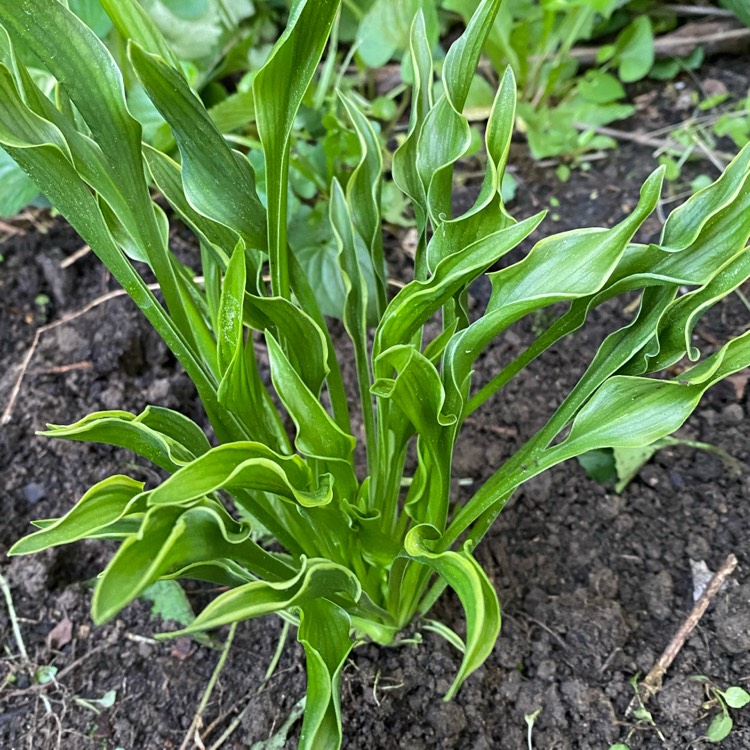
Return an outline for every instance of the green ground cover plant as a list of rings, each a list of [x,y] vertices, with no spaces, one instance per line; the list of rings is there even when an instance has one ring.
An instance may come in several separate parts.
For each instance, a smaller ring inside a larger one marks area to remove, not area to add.
[[[113,540],[118,549],[95,584],[93,619],[106,622],[159,579],[193,578],[227,587],[179,634],[192,633],[275,613],[295,625],[306,655],[308,682],[300,748],[339,747],[341,740],[339,674],[352,648],[364,638],[389,646],[409,623],[428,614],[446,586],[454,589],[465,611],[465,634],[447,634],[464,652],[449,698],[492,651],[502,623],[496,592],[471,553],[520,484],[559,463],[592,450],[647,447],[680,428],[709,386],[750,364],[750,332],[701,359],[690,338],[699,316],[750,277],[750,149],[743,150],[720,177],[670,214],[658,244],[635,243],[634,237],[659,200],[664,168],[649,176],[632,213],[610,228],[582,229],[543,237],[525,254],[516,249],[543,225],[543,213],[516,222],[503,203],[501,187],[515,117],[516,83],[509,69],[498,85],[485,135],[486,173],[474,205],[460,216],[452,213],[453,169],[472,144],[470,124],[462,113],[483,46],[501,0],[482,0],[435,75],[424,14],[418,12],[409,31],[414,100],[407,134],[392,158],[392,178],[412,206],[419,237],[413,281],[389,296],[381,228],[384,161],[375,130],[353,98],[339,94],[357,140],[357,163],[330,183],[329,218],[344,297],[342,317],[353,355],[337,352],[311,283],[289,242],[295,204],[290,199],[290,164],[299,106],[313,84],[339,10],[339,0],[301,0],[251,87],[259,144],[253,152],[232,148],[191,88],[172,49],[136,0],[101,0],[102,7],[128,44],[119,65],[94,32],[57,0],[0,0],[0,143],[86,241],[150,321],[194,382],[212,429],[209,435],[183,414],[150,404],[138,415],[122,411],[96,412],[69,426],[50,425],[45,435],[124,446],[149,459],[169,476],[149,488],[125,475],[109,476],[90,488],[63,518],[42,520],[10,553],[27,554],[84,539]],[[632,322],[607,336],[577,384],[545,424],[463,504],[452,497],[451,464],[463,422],[541,353],[581,327],[590,311],[616,295],[641,294]],[[537,339],[486,382],[475,383],[474,364],[489,344],[520,318],[562,302],[567,309],[546,318]],[[173,133],[180,161],[143,142],[143,128],[127,107],[123,79],[134,75]],[[197,238],[195,258],[186,266],[169,250],[168,216],[151,197],[155,186]],[[480,317],[468,314],[468,288],[485,272],[493,290]],[[16,50],[23,49],[56,81],[50,92],[41,90]],[[339,357],[353,356],[358,382],[356,393],[345,390]],[[686,357],[690,365],[674,380],[663,371]],[[500,271],[491,267],[515,249],[516,258]],[[147,281],[154,274],[162,297],[154,296]],[[356,445],[363,444],[365,459],[355,460]],[[271,380],[260,376],[267,360]]]
[[[647,77],[665,79],[699,67],[704,60],[701,46],[683,58],[655,59],[655,40],[679,26],[679,9],[654,0],[505,0],[484,44],[485,66],[473,77],[463,112],[472,123],[485,123],[491,113],[496,84],[508,64],[513,68],[519,90],[518,122],[527,139],[532,158],[560,158],[559,176],[566,180],[571,166],[583,161],[590,152],[618,146],[615,138],[596,129],[632,115],[634,107],[628,102],[624,85]],[[439,71],[446,53],[440,40],[454,36],[457,24],[467,23],[480,0],[347,0],[333,26],[331,44],[315,88],[304,98],[296,121],[290,177],[296,209],[289,242],[301,250],[302,263],[308,274],[317,271],[329,286],[336,275],[335,247],[324,240],[332,234],[328,220],[330,179],[356,163],[357,139],[335,93],[337,88],[354,97],[379,134],[390,135],[409,102],[411,71],[408,63],[411,20],[419,9],[425,14],[425,31]],[[268,56],[289,12],[290,0],[138,0],[155,26],[166,38],[190,84],[200,96],[216,126],[237,145],[255,151],[258,145],[252,90],[253,77]],[[129,110],[142,125],[144,140],[171,155],[176,148],[169,127],[135,76],[123,76]],[[0,154],[0,174],[5,188],[0,195],[0,216],[12,216],[30,202],[40,204],[44,200],[33,181],[5,154]],[[126,40],[97,0],[68,0],[68,7],[102,39],[120,67],[127,71]],[[669,180],[676,180],[682,160],[698,153],[694,131],[684,126],[674,137],[686,147],[667,154]],[[389,224],[409,222],[399,192],[388,179],[384,184],[384,213]],[[719,119],[712,133],[747,143],[745,121],[733,116]],[[377,68],[393,61],[407,61],[402,79],[377,84]],[[19,48],[20,54],[41,87],[51,90],[55,81]],[[325,312],[341,312],[344,296],[335,285],[335,292],[317,299]],[[596,59],[582,64],[573,52],[579,47],[596,45]],[[743,4],[729,0],[720,6],[732,10],[741,22],[749,22]],[[475,151],[482,138],[475,128]]]

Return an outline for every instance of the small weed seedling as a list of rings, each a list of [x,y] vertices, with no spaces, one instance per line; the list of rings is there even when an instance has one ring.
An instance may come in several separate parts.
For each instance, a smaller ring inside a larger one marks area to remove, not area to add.
[[[454,589],[466,614],[465,636],[450,635],[462,658],[447,700],[490,655],[501,627],[500,605],[492,584],[472,553],[518,487],[544,470],[594,449],[647,447],[681,427],[708,388],[750,364],[750,331],[702,357],[691,341],[699,316],[750,277],[750,148],[742,151],[720,177],[669,215],[658,243],[640,244],[633,238],[660,201],[663,167],[646,179],[633,212],[612,226],[550,234],[525,254],[516,248],[541,227],[544,213],[516,221],[505,208],[502,185],[516,112],[516,81],[507,70],[495,91],[484,139],[487,162],[476,203],[460,215],[453,215],[453,169],[475,142],[464,112],[480,54],[494,26],[501,0],[481,0],[436,73],[424,13],[417,14],[409,34],[408,76],[413,82],[409,128],[391,159],[384,160],[376,130],[354,97],[338,92],[357,152],[349,168],[328,182],[326,240],[335,250],[325,276],[312,276],[290,240],[301,206],[290,199],[290,167],[306,149],[295,128],[303,105],[314,110],[321,63],[340,9],[340,0],[295,1],[287,27],[249,83],[258,138],[227,141],[187,79],[178,58],[137,0],[99,0],[122,43],[116,60],[91,29],[58,0],[0,0],[0,142],[128,292],[192,379],[212,429],[208,432],[179,412],[150,404],[138,415],[123,411],[97,412],[69,426],[51,425],[45,435],[128,447],[164,470],[167,479],[149,485],[121,474],[95,484],[62,518],[36,521],[37,530],[15,544],[11,554],[26,554],[84,539],[109,539],[120,545],[96,583],[92,608],[96,623],[109,620],[158,580],[198,579],[222,591],[175,635],[196,633],[274,613],[295,626],[306,656],[308,683],[299,746],[305,750],[341,746],[340,679],[351,648],[364,639],[391,646],[414,618],[426,617],[446,586]],[[609,333],[578,382],[540,429],[461,504],[452,495],[452,459],[465,421],[538,356],[583,326],[590,312],[615,296],[641,292],[631,323]],[[390,298],[382,234],[382,185],[386,162],[417,226],[415,278]],[[539,316],[537,338],[486,381],[477,383],[476,363],[489,344],[516,322],[560,303],[566,308],[559,316]],[[134,80],[171,130],[180,162],[144,139],[144,131],[125,94],[124,80]],[[171,250],[168,215],[151,197],[155,187],[195,235],[198,247],[186,266]],[[350,343],[338,354],[318,294],[335,286],[342,292],[341,318]],[[492,295],[479,318],[469,312],[468,289],[487,271]],[[339,359],[352,353],[357,385],[346,391]],[[674,381],[667,370],[687,354],[693,365]],[[44,91],[28,60],[48,73]],[[489,269],[515,250],[502,271]],[[164,302],[152,294],[152,276]]]
[[[703,706],[708,712],[719,708],[719,713],[714,716],[706,730],[705,739],[712,743],[719,743],[729,736],[733,728],[733,720],[729,709],[737,710],[742,709],[750,703],[750,693],[738,686],[731,686],[726,689],[722,690],[706,676],[697,676],[692,679],[703,683],[707,698]]]

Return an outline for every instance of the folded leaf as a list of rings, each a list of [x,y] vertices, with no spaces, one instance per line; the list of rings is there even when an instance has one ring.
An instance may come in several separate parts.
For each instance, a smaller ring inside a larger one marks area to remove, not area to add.
[[[226,558],[242,565],[248,572],[247,577],[260,575],[286,579],[290,571],[289,566],[279,558],[265,551],[250,538],[251,528],[247,523],[239,524],[217,503],[207,501],[206,504],[186,509],[178,506],[154,507],[149,510],[138,533],[125,540],[99,579],[94,594],[92,606],[94,620],[98,623],[108,620],[157,580],[195,563],[211,563]]]
[[[464,655],[457,676],[444,699],[448,700],[454,697],[464,680],[487,659],[493,648],[501,627],[500,607],[497,596],[486,574],[470,554],[468,544],[462,552],[435,552],[434,548],[441,535],[435,527],[425,525],[415,526],[407,535],[404,544],[405,553],[411,558],[428,566],[437,572],[457,594],[464,609],[467,621]]]
[[[237,442],[220,445],[178,470],[150,493],[149,505],[166,505],[194,500],[223,488],[230,491],[236,489],[269,492],[306,507],[313,507],[329,503],[331,499],[330,479],[323,476],[317,489],[311,488],[312,476],[308,466],[298,456],[281,456],[262,444],[251,442]]]
[[[351,619],[344,609],[324,598],[306,601],[300,608],[300,620],[298,639],[305,649],[307,676],[307,687],[304,718],[300,733],[299,750],[335,749],[340,747],[342,737],[340,699],[340,683],[341,671],[353,645],[350,635]]]
[[[248,246],[256,250],[264,250],[266,245],[265,212],[257,196],[252,168],[244,156],[231,150],[198,98],[192,92],[182,74],[170,66],[161,58],[147,52],[136,43],[131,41],[128,48],[129,58],[144,88],[171,128],[182,156],[182,176],[185,195],[194,209],[212,219],[240,231]]]
[[[183,630],[162,635],[165,637],[173,637],[214,628],[240,620],[249,619],[302,606],[307,602],[324,598],[341,597],[352,602],[358,601],[362,592],[356,578],[350,571],[341,566],[320,558],[304,559],[298,574],[279,582],[254,581],[219,595],[199,614],[193,624]]]
[[[129,514],[143,514],[146,509],[146,495],[142,494],[144,484],[122,475],[114,475],[92,486],[65,516],[45,524],[42,529],[27,536],[15,543],[8,552],[9,555],[31,554],[52,547],[100,535],[104,531]]]
[[[177,412],[161,407],[148,406],[140,415],[136,416],[128,412],[121,411],[95,412],[69,426],[48,425],[48,429],[40,434],[51,437],[90,442],[96,442],[130,449],[171,473],[211,448],[204,434],[194,422]]]

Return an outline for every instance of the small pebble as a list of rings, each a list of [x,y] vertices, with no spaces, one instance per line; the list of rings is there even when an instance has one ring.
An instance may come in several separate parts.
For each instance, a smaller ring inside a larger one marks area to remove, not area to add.
[[[40,484],[35,482],[31,482],[24,486],[22,491],[27,503],[34,504],[46,496],[46,488]]]
[[[744,420],[744,414],[742,406],[736,402],[725,407],[722,413],[724,420],[727,424],[734,425],[741,424]]]

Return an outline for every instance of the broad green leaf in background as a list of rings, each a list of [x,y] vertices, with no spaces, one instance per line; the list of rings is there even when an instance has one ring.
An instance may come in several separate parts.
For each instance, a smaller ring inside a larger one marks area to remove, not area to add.
[[[640,16],[633,21],[618,37],[615,43],[611,61],[617,66],[619,78],[624,82],[629,83],[640,79],[647,75],[654,62],[654,39],[650,19],[646,16]]]
[[[706,731],[706,739],[712,743],[719,743],[728,737],[732,730],[733,726],[733,719],[726,713],[722,713],[714,717]]]
[[[398,54],[408,51],[410,30],[413,20],[420,10],[423,14],[425,30],[431,47],[437,42],[438,24],[436,5],[432,0],[375,0],[360,22],[355,43],[358,55],[369,68],[381,67]]]
[[[750,8],[741,0],[719,0],[719,5],[732,11],[745,25],[750,27]]]
[[[0,192],[0,216],[8,218],[15,215],[38,195],[39,190],[35,183],[29,177],[6,152],[2,151],[0,155],[0,184],[3,188]]]
[[[148,600],[152,603],[151,612],[152,619],[158,617],[164,620],[171,620],[184,627],[189,626],[195,619],[195,615],[183,588],[175,580],[160,580],[150,586],[141,594],[141,598]]]

